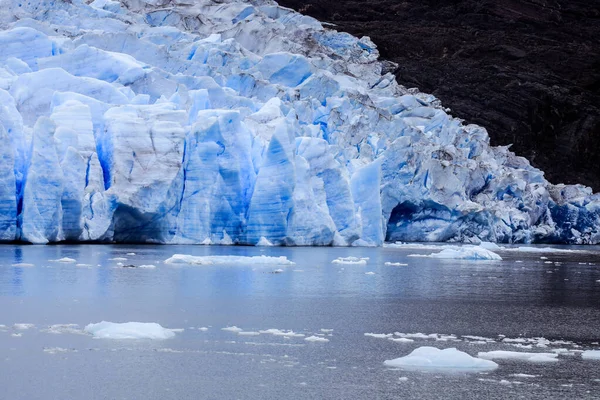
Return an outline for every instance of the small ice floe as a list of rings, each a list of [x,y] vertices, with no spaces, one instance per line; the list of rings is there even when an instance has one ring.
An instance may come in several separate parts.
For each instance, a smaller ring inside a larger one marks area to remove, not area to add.
[[[76,260],[72,258],[66,257],[61,258],[56,260],[48,260],[52,262],[69,263],[76,263]]]
[[[241,336],[256,336],[260,335],[260,332],[252,331],[238,331],[237,334]]]
[[[142,264],[144,265],[140,265],[136,268],[147,269],[155,269],[156,267],[155,265],[151,264]]]
[[[397,380],[399,380],[399,382],[404,382],[408,381],[408,377],[401,377]]]
[[[72,352],[77,352],[77,350],[58,347],[48,347],[50,348],[45,348],[44,347],[43,352],[49,354],[54,354]]]
[[[12,267],[34,267],[34,264],[28,263],[16,263],[12,264]]]
[[[276,274],[282,273],[285,271],[282,269],[277,269],[272,271],[271,272],[271,273]]]
[[[261,247],[270,247],[275,246],[270,241],[263,236],[261,236],[261,237],[257,243],[256,246]]]
[[[422,333],[407,333],[395,332],[394,335],[397,336],[404,338],[421,339],[428,339],[437,338],[437,334],[429,334],[429,335]]]
[[[332,264],[336,264],[355,265],[366,265],[369,258],[348,257],[340,257],[332,261]]]
[[[512,252],[533,253],[586,253],[589,251],[585,250],[563,249],[559,248],[543,247],[519,246],[521,247],[501,247],[502,251]]]
[[[27,330],[35,327],[35,325],[30,323],[16,323],[13,325],[13,329],[20,330]]]
[[[365,272],[365,275],[375,275],[375,273],[371,271],[367,272]]]
[[[582,352],[582,359],[587,360],[600,360],[600,350],[587,350]]]
[[[53,334],[86,334],[77,324],[55,324],[48,326],[48,328],[42,330],[42,332]]]
[[[303,337],[306,335],[302,334],[293,332],[295,331],[290,330],[288,331],[271,328],[272,329],[262,330],[258,331],[263,334],[271,334],[275,336],[294,337]]]
[[[335,330],[333,329],[325,329],[324,328],[320,329],[321,332],[326,333],[331,333]]]
[[[159,348],[154,350],[157,352],[166,353],[184,353],[184,351],[182,350],[178,350],[170,348]]]
[[[536,375],[527,374],[521,373],[514,373],[516,374],[512,374],[509,376],[520,378],[534,378],[538,376]]]
[[[409,265],[405,263],[395,262],[385,262],[384,265],[387,266],[407,266]]]
[[[442,259],[471,260],[477,261],[480,260],[502,261],[502,257],[495,253],[479,246],[464,246],[453,249],[449,248],[445,249],[438,253],[433,253],[428,255],[414,254],[407,255],[410,257],[424,257]]]
[[[243,329],[236,326],[230,326],[223,328],[220,330],[226,331],[238,333],[243,331]]]
[[[543,256],[538,257],[542,260],[546,260],[549,258],[545,256]]]
[[[91,264],[79,263],[75,265],[77,266],[75,267],[92,267],[92,265]]]
[[[391,360],[386,360],[383,364],[387,366],[412,370],[437,371],[449,371],[472,372],[490,371],[495,369],[499,366],[495,362],[470,356],[470,355],[455,348],[449,348],[441,350],[437,348],[427,346],[423,346],[416,349],[406,356]]]
[[[261,255],[262,256],[196,256],[180,254],[176,254],[166,260],[165,259],[165,264],[180,265],[186,264],[191,265],[215,265],[234,264],[257,265],[295,265],[295,263],[289,260],[285,256],[273,257]]]
[[[310,336],[308,337],[307,337],[303,340],[310,342],[329,342],[329,339],[317,336]]]
[[[204,332],[209,330],[209,328],[205,327],[201,327],[197,329],[200,331],[203,331]]]
[[[130,252],[125,254],[128,256],[134,256],[137,254],[133,252]]]
[[[389,337],[388,340],[390,340],[394,342],[401,343],[410,343],[415,341],[413,339],[405,338],[397,338]]]
[[[108,260],[115,261],[127,261],[127,258],[123,257],[113,257],[115,258],[111,258]]]
[[[101,322],[88,324],[83,330],[98,339],[148,339],[161,340],[171,338],[175,336],[176,329],[168,329],[163,327],[157,323],[148,323],[136,322],[116,323],[104,321]]]
[[[22,337],[22,333],[12,333],[11,336],[14,337]]]
[[[511,351],[495,350],[497,351],[481,352],[478,353],[478,357],[483,359],[490,360],[500,359],[505,360],[516,360],[532,362],[539,363],[549,363],[558,362],[558,354],[554,353],[542,353],[520,352]]]
[[[364,333],[364,336],[367,336],[377,338],[389,338],[393,337],[393,334],[386,334],[380,333],[382,334],[376,333]]]

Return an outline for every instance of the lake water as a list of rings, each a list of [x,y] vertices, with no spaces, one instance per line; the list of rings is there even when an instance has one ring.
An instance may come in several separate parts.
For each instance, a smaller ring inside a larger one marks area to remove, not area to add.
[[[499,252],[504,261],[463,261],[408,257],[412,254],[430,254],[432,249],[388,248],[256,248],[248,247],[75,245],[31,246],[0,246],[0,325],[0,385],[3,399],[464,399],[476,398],[497,399],[600,398],[600,361],[583,360],[578,351],[600,348],[600,247],[572,247],[572,253],[547,253]],[[560,355],[556,364],[496,360],[500,368],[488,373],[453,373],[404,371],[384,367],[384,360],[401,357],[426,344],[440,348],[455,347],[474,356],[481,351],[501,350],[542,352],[560,348],[577,351],[573,355]],[[157,322],[168,328],[184,329],[168,340],[97,340],[81,331],[85,325],[103,320],[117,322]],[[176,253],[197,255],[286,256],[295,266],[229,265],[168,265],[163,262]],[[436,334],[443,336],[404,343],[364,335],[390,332]],[[266,334],[243,336],[221,329],[233,325],[250,332],[269,329],[293,330],[306,336],[288,338]],[[370,258],[366,265],[332,265],[332,259],[350,256]],[[156,264],[154,269],[124,268],[118,264]],[[329,342],[308,342],[304,338],[318,334]],[[75,259],[76,263],[54,262],[64,257]],[[401,262],[408,266],[388,266],[384,262]],[[490,338],[486,342],[463,335]],[[77,324],[51,328],[54,324]]]

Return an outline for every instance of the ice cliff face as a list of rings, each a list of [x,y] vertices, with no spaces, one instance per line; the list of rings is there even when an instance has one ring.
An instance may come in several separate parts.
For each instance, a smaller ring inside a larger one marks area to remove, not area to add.
[[[543,173],[504,147],[490,148],[486,129],[472,125],[466,126],[446,113],[435,97],[401,87],[379,59],[373,42],[324,28],[319,22],[267,1],[152,0],[40,1],[0,0],[0,225],[0,240],[42,243],[67,240],[125,242],[255,244],[263,237],[277,245],[380,245],[384,240],[469,241],[599,243],[600,197],[583,186],[552,186],[544,179]]]

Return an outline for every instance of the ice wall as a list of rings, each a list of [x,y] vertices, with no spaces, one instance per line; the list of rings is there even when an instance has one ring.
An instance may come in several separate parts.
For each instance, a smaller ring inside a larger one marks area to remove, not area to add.
[[[400,86],[370,40],[324,28],[318,21],[278,6],[270,0],[216,2],[211,0],[33,1],[0,0],[0,207],[0,241],[20,240],[35,243],[63,241],[254,244],[263,238],[278,245],[381,245],[384,240],[599,243],[600,198],[583,186],[551,185],[542,173],[504,147],[491,147],[484,127],[465,125],[448,113],[433,96]]]

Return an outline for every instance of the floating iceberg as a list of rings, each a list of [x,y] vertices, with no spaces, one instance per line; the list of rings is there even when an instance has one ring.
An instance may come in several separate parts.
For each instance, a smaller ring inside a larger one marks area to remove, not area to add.
[[[491,147],[486,130],[450,116],[435,97],[398,84],[386,63],[378,62],[379,51],[368,37],[358,38],[323,27],[317,20],[278,6],[271,0],[213,2],[208,0],[40,1],[0,0],[0,241],[50,242],[71,241],[213,244],[333,245],[378,246],[385,240],[426,241],[600,243],[600,196],[584,186],[551,185],[542,173],[504,147]]]
[[[275,257],[262,255],[260,256],[197,256],[178,254],[176,254],[164,261],[165,264],[177,264],[200,265],[230,265],[228,264],[241,265],[295,265],[295,263],[289,260],[284,256]]]
[[[587,350],[582,352],[582,359],[587,360],[600,360],[600,350]]]
[[[466,353],[453,348],[449,348],[441,350],[433,347],[424,346],[416,349],[406,356],[391,360],[386,360],[383,364],[387,366],[412,370],[418,370],[431,371],[429,370],[444,371],[475,372],[495,370],[499,366],[495,362],[473,357]]]
[[[511,360],[517,360],[542,363],[545,362],[558,362],[558,353],[540,353],[522,352],[508,351],[496,350],[498,351],[480,352],[478,353],[478,357],[483,359],[492,360],[496,359]]]
[[[303,340],[310,342],[323,342],[321,343],[329,342],[329,339],[323,337],[317,336],[311,336],[307,337]]]
[[[442,259],[471,260],[503,260],[498,254],[479,246],[462,246],[464,247],[447,248],[438,253],[433,253],[428,255],[414,254],[407,255],[410,257],[426,257]]]
[[[332,261],[333,264],[338,264],[357,265],[366,265],[367,263],[368,258],[348,257],[340,257]]]
[[[164,328],[159,324],[155,323],[128,322],[126,323],[117,323],[102,321],[103,322],[88,324],[83,330],[98,339],[152,339],[159,340],[171,338],[175,336],[175,330]]]

